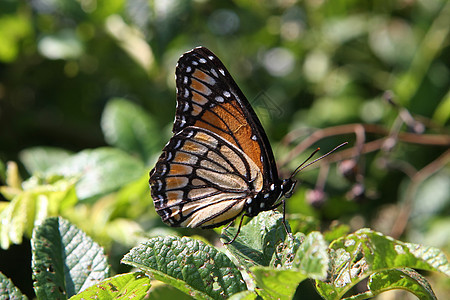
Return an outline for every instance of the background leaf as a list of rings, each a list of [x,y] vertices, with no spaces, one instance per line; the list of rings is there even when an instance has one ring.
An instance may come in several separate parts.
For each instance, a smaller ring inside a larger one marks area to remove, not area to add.
[[[142,110],[143,109],[130,101],[120,98],[110,99],[103,112],[101,122],[102,130],[105,136],[105,140],[111,145],[115,146],[129,153],[136,154],[140,156],[143,161],[150,163],[151,158],[160,151],[161,137],[160,131],[150,115]]]
[[[39,172],[43,173],[50,168],[61,163],[64,160],[70,156],[73,153],[64,149],[51,147],[35,147],[22,150],[19,155],[21,161],[24,165],[27,170],[30,174],[34,174],[35,172]]]
[[[80,200],[84,200],[90,198],[102,195],[115,190],[128,183],[138,179],[147,171],[142,162],[118,149],[110,148],[99,148],[92,150],[85,150],[78,153],[67,159],[59,165],[48,170],[47,173],[52,174],[61,174],[65,176],[80,176],[79,180],[76,185],[77,195]]]
[[[61,218],[49,218],[40,226],[35,229],[32,240],[32,264],[34,284],[37,297],[44,299],[57,298],[64,299],[69,297],[104,279],[108,276],[109,270],[105,255],[102,248],[94,242],[81,231],[67,221]]]
[[[62,210],[73,206],[77,201],[74,188],[75,182],[74,178],[63,178],[60,176],[55,176],[43,177],[35,176],[22,183],[23,189],[16,189],[8,186],[0,187],[1,192],[11,198],[11,202],[6,202],[0,213],[0,218],[2,221],[0,224],[0,245],[3,249],[7,249],[11,244],[21,244],[23,235],[30,237],[35,226],[41,224],[46,217],[56,215]]]

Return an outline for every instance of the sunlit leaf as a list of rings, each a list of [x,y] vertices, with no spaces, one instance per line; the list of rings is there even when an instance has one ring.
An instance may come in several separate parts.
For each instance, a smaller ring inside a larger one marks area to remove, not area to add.
[[[372,274],[369,278],[368,287],[373,295],[375,295],[387,290],[394,289],[403,289],[412,293],[420,299],[426,299],[433,300],[437,299],[429,283],[422,275],[411,269],[395,269],[393,270],[383,271]]]
[[[23,189],[12,190],[2,186],[0,190],[4,195],[6,190],[8,196],[11,196],[11,201],[4,206],[0,212],[0,245],[3,249],[7,249],[11,244],[21,244],[23,235],[31,237],[32,230],[43,221],[46,217],[57,215],[60,211],[72,206],[76,203],[77,199],[75,193],[75,178],[65,178],[56,176],[42,177],[34,176],[23,183]]]
[[[142,299],[147,299],[147,293],[151,286],[150,278],[143,273],[137,272],[135,273],[131,273],[121,274],[104,280],[86,289],[82,292],[70,298],[72,300],[95,299],[131,299],[135,300]]]

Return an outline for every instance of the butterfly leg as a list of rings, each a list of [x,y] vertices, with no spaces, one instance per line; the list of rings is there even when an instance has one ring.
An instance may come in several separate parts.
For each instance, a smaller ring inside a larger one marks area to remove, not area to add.
[[[234,220],[230,222],[224,229],[225,230],[229,228],[234,222]]]
[[[283,219],[282,221],[286,232],[291,239],[294,240],[294,238],[292,234],[288,229],[286,222],[286,203],[285,199],[282,200],[283,208]]]
[[[283,198],[282,201],[272,206],[271,209],[275,209],[281,205],[282,203],[283,205],[283,217],[282,222],[286,232],[289,237],[293,240],[294,240],[292,233],[289,231],[286,222],[286,203],[285,198]]]
[[[243,214],[240,221],[237,233],[236,234],[231,241],[223,243],[229,245],[230,244],[235,241],[235,240],[239,234],[240,232],[244,217],[244,216],[248,216],[245,214]],[[231,224],[231,223],[226,227],[227,229]]]

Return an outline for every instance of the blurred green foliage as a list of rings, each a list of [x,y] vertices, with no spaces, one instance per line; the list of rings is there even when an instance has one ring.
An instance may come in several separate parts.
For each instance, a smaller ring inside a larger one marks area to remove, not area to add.
[[[221,59],[256,110],[269,136],[283,174],[289,174],[311,151],[297,155],[295,145],[319,146],[325,151],[344,141],[351,143],[338,159],[346,159],[355,163],[356,179],[348,181],[336,173],[336,166],[301,172],[302,185],[288,202],[288,210],[297,228],[311,228],[317,223],[325,229],[339,222],[349,225],[352,230],[367,226],[388,234],[396,234],[411,242],[424,243],[450,250],[449,212],[450,208],[449,130],[450,106],[450,2],[443,0],[421,1],[259,1],[239,0],[235,1],[181,0],[151,1],[139,0],[21,1],[5,0],[0,2],[0,176],[3,199],[0,203],[1,216],[12,222],[12,232],[3,228],[2,245],[21,242],[22,238],[11,239],[11,232],[28,236],[36,222],[48,215],[63,215],[108,249],[114,270],[121,271],[117,258],[149,235],[197,233],[212,241],[217,240],[212,231],[174,230],[162,224],[154,210],[147,183],[149,171],[169,137],[175,110],[175,64],[181,54],[199,45],[207,47]],[[48,203],[54,196],[48,194],[56,183],[67,192],[67,199],[58,194],[58,203],[65,203],[64,207]],[[308,189],[324,191],[325,198],[310,198]],[[36,205],[36,210],[16,214],[11,213],[27,205]],[[0,258],[0,271],[8,273],[7,263]],[[297,214],[303,214],[315,219],[307,222]],[[18,161],[18,172],[9,162]],[[46,203],[51,209],[44,211],[41,203]],[[363,134],[356,124],[365,124]],[[23,216],[31,218],[23,225]],[[72,191],[74,177],[76,194]]]

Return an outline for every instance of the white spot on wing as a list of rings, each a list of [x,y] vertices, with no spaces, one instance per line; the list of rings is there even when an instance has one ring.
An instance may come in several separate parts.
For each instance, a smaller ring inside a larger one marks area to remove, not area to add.
[[[219,71],[224,77],[225,75],[225,74],[224,70],[220,68]]]
[[[194,132],[193,131],[189,131],[189,132],[186,136],[187,139],[191,138],[193,136]]]
[[[230,92],[226,91],[225,92],[224,90],[223,95],[228,98],[229,97],[231,96]]]
[[[215,97],[215,100],[218,102],[224,102],[224,98],[220,96],[216,96],[218,97]]]
[[[178,149],[181,145],[181,140],[178,140],[176,146],[175,144],[174,149]]]
[[[162,165],[162,167],[160,175],[162,176],[167,172],[167,168],[166,165]]]
[[[186,76],[184,76],[183,81],[184,84],[187,84],[188,82],[188,77]]]
[[[190,73],[192,69],[191,68],[189,65],[186,69],[186,72],[189,73]]]
[[[215,69],[211,69],[210,71],[217,79],[218,77],[218,75]]]
[[[206,63],[207,62],[206,59],[202,58],[200,58],[199,61],[201,63]]]
[[[187,98],[189,97],[189,91],[186,87],[184,94],[184,97]]]
[[[171,152],[168,152],[166,159],[166,161],[170,161],[171,160],[173,156]]]
[[[212,60],[215,58],[212,56],[208,56],[209,59]]]
[[[196,61],[192,61],[193,66],[194,65],[198,65],[198,62]]]

